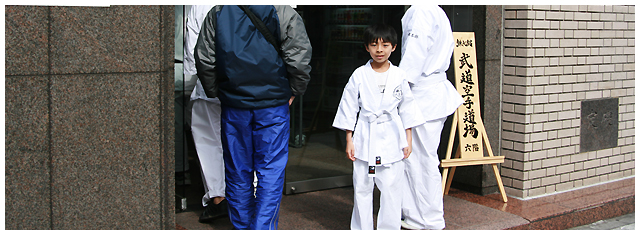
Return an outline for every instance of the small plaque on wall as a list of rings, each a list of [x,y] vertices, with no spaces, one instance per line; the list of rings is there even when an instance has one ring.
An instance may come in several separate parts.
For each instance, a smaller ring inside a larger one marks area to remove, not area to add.
[[[604,98],[606,99],[585,100],[581,102],[580,150],[580,152],[587,152],[616,147],[618,142],[618,98]]]

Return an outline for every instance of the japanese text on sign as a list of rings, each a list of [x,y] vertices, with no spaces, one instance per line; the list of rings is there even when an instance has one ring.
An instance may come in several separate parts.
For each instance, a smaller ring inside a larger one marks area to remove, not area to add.
[[[461,149],[462,153],[472,157],[482,157],[482,136],[481,131],[482,127],[476,119],[480,119],[479,95],[477,71],[475,67],[476,63],[476,56],[475,49],[473,45],[474,41],[474,37],[473,33],[454,33],[455,38],[454,61],[452,64],[455,70],[456,80],[456,87],[463,100],[463,104],[458,109],[458,123],[460,126],[459,133],[461,144]]]
[[[456,39],[456,47],[473,47],[473,40],[466,40]]]

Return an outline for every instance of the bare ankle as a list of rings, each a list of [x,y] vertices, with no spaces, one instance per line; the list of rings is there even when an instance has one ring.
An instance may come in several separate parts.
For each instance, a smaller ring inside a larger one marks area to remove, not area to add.
[[[214,197],[213,199],[213,203],[217,205],[218,204],[224,200],[226,198],[224,197]]]

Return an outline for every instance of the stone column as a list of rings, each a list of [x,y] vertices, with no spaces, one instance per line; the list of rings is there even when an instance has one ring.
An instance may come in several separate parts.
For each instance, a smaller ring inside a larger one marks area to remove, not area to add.
[[[6,228],[11,229],[175,229],[173,166],[174,150],[173,71],[173,6],[52,7],[36,6],[5,6],[5,79],[5,124]]]

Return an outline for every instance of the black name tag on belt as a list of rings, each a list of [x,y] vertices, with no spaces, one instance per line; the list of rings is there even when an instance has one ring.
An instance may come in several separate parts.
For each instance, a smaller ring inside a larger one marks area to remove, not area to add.
[[[381,163],[381,157],[380,156],[376,156],[375,161],[376,161],[376,165],[380,165]]]
[[[369,166],[369,174],[375,174],[375,166]]]

